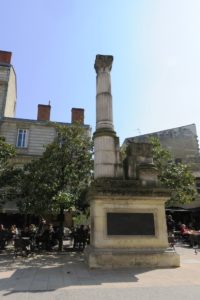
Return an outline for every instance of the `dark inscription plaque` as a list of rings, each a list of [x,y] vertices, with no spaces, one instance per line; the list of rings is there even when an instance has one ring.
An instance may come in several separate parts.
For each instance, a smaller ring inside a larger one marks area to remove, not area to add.
[[[155,235],[154,217],[153,213],[107,213],[107,235]]]

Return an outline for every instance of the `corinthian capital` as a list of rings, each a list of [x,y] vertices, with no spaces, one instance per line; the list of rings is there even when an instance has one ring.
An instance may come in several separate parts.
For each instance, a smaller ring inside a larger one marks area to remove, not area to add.
[[[113,57],[114,56],[108,55],[96,55],[96,58],[94,67],[96,71],[97,75],[99,72],[100,71],[108,71],[110,72],[112,67]]]

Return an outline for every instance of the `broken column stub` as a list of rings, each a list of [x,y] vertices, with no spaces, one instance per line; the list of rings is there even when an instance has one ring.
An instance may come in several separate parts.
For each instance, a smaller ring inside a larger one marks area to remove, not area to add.
[[[113,56],[107,55],[97,55],[96,58],[94,67],[97,75],[96,80],[96,131],[94,134],[94,148],[95,152],[94,165],[94,174],[95,178],[102,178],[107,177],[114,178],[122,176],[122,169],[120,164],[119,149],[119,139],[116,135],[113,124],[112,98],[111,89],[111,82],[110,73],[112,66]]]
[[[139,179],[142,185],[147,185],[151,184],[155,185],[158,181],[158,172],[153,162],[152,148],[152,144],[150,143],[141,143],[135,142],[130,144],[129,144],[126,150],[126,156],[127,154],[124,164],[125,174],[125,178],[128,179]]]

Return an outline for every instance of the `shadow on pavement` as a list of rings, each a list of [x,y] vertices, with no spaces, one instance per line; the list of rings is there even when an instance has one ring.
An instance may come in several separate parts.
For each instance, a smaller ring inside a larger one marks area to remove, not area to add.
[[[137,275],[152,270],[148,268],[120,269],[114,270],[93,270],[89,269],[84,260],[84,254],[79,252],[67,252],[60,254],[44,254],[26,258],[18,257],[14,260],[11,256],[0,256],[0,291],[2,291],[4,296],[15,293],[26,292],[39,293],[47,291],[51,291],[72,286],[88,286],[95,285],[97,286],[109,283],[133,283],[138,281]]]

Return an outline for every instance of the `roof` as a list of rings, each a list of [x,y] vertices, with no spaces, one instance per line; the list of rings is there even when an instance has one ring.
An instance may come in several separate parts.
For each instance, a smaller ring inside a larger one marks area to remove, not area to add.
[[[47,126],[47,125],[51,126],[53,124],[65,125],[69,126],[73,123],[64,122],[50,121],[41,121],[33,119],[16,118],[6,117],[2,117],[4,118],[0,118],[0,122],[8,121],[9,122],[22,122],[33,123],[37,125],[42,125]],[[83,126],[89,129],[90,127],[90,125],[84,124],[83,125]]]
[[[150,136],[155,136],[155,135],[159,136],[175,132],[175,131],[177,132],[187,130],[193,131],[193,134],[196,135],[197,135],[196,129],[196,125],[194,123],[192,124],[186,125],[169,129],[167,129],[155,132],[149,133],[143,135],[139,135],[131,137],[126,138],[123,143],[123,146],[128,145],[128,144],[137,140],[139,140],[141,141]]]

